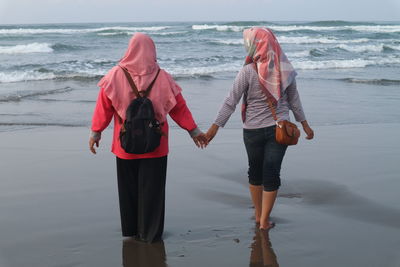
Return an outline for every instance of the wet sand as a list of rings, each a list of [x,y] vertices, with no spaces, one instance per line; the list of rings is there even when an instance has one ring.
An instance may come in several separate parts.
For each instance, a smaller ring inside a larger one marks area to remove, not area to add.
[[[81,127],[72,128],[54,127],[0,133],[0,166],[1,170],[0,203],[0,267],[85,266],[196,266],[315,266],[400,266],[400,210],[398,203],[400,144],[397,140],[400,124],[380,124],[376,125],[315,126],[316,138],[312,143],[302,140],[299,145],[288,149],[282,171],[283,184],[272,216],[277,226],[267,234],[256,231],[252,219],[253,212],[247,188],[246,158],[240,129],[223,129],[206,150],[197,150],[185,131],[171,128],[169,163],[168,167],[166,220],[164,242],[153,245],[144,245],[121,237],[118,206],[114,156],[109,151],[112,131],[106,130],[98,155],[92,156],[87,149],[88,129]]]

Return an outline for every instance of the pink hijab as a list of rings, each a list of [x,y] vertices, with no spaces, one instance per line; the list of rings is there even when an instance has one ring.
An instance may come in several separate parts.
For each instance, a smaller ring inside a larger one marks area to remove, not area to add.
[[[270,29],[261,27],[252,27],[252,28],[244,30],[243,34],[245,47],[248,54],[245,61],[245,65],[252,63],[255,63],[258,73],[260,83],[264,92],[274,104],[276,104],[286,89],[293,81],[297,74],[281,48],[275,36]]]
[[[160,68],[157,62],[155,45],[152,39],[148,36],[142,33],[135,33],[129,43],[127,51],[120,61],[118,66],[113,67],[99,82],[98,86],[104,89],[104,92],[111,101],[114,108],[118,115],[124,120],[126,109],[134,98],[136,98],[127,80],[121,67],[126,68],[131,75],[138,90],[141,91],[146,90],[156,76],[157,72]],[[160,122],[164,122],[168,113],[176,104],[175,96],[181,92],[181,89],[166,71],[160,70],[159,74],[148,97],[153,102],[153,106],[155,111],[156,117]]]

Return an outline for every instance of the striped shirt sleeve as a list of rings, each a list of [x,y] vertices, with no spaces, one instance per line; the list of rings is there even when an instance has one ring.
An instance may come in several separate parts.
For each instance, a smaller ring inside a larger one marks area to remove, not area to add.
[[[248,90],[249,84],[246,73],[245,68],[242,68],[238,74],[234,82],[233,87],[229,94],[225,99],[219,111],[214,123],[220,127],[224,127],[228,120],[235,110],[237,105],[242,97],[245,91]]]
[[[288,99],[289,106],[293,113],[296,120],[296,121],[301,122],[306,120],[306,118],[300,99],[299,93],[298,93],[296,81],[295,80],[287,87],[286,91]]]

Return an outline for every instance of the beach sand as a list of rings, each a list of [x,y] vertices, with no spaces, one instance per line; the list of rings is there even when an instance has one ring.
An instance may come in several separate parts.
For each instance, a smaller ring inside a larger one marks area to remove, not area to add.
[[[164,242],[152,245],[146,245],[121,237],[117,194],[115,159],[110,152],[111,131],[106,129],[97,155],[91,155],[87,148],[88,129],[81,127],[72,128],[54,127],[0,133],[0,144],[2,151],[0,155],[1,180],[0,195],[0,267],[85,266],[196,266],[260,266],[264,263],[269,266],[369,266],[400,266],[400,210],[398,206],[399,170],[399,154],[400,144],[397,140],[400,124],[315,126],[316,138],[311,142],[301,140],[299,145],[289,148],[282,169],[283,184],[272,216],[277,225],[268,233],[258,233],[252,219],[253,212],[247,188],[246,170],[247,166],[241,129],[223,129],[205,151],[197,149],[184,130],[171,129],[167,187],[167,200]]]

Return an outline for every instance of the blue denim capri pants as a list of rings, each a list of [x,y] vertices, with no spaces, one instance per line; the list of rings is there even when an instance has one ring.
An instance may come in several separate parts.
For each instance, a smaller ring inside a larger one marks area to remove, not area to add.
[[[280,173],[282,161],[286,151],[287,145],[278,144],[275,139],[275,125],[269,127],[254,129],[244,129],[243,132],[244,143],[247,151],[249,168],[248,173],[249,183],[252,185],[262,185],[264,191],[273,191],[278,190],[281,184]]]

